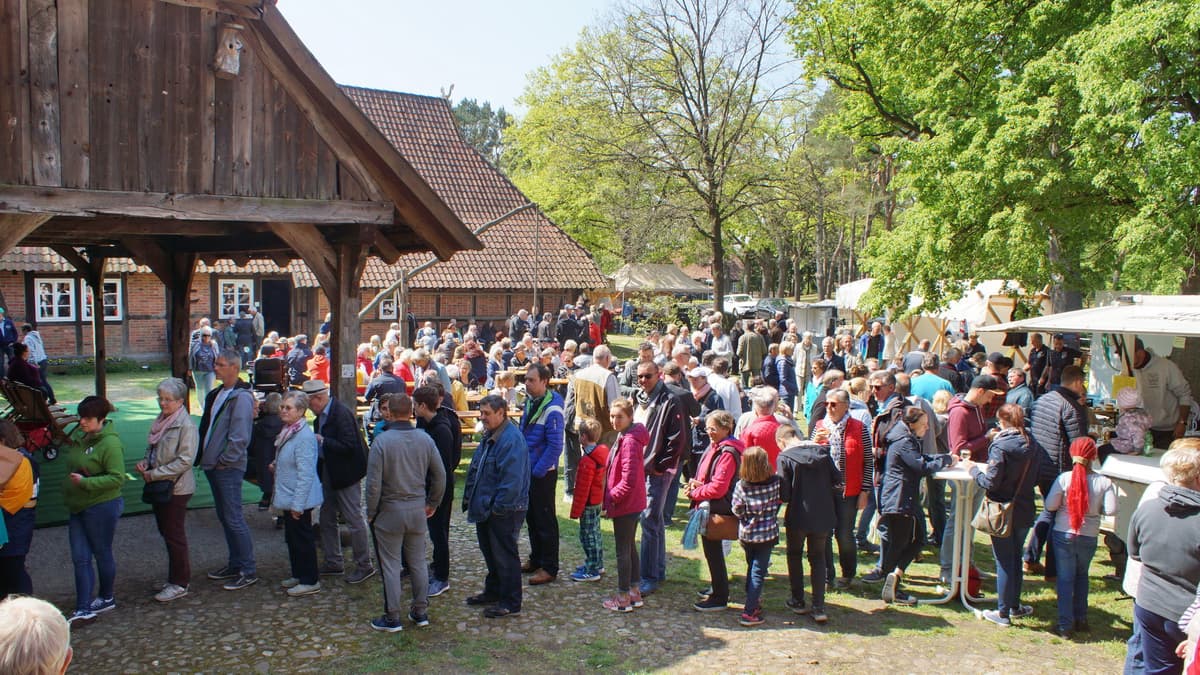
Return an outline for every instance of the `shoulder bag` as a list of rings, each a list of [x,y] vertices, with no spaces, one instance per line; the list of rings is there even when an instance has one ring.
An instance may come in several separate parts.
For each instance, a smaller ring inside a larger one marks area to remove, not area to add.
[[[971,524],[975,530],[995,538],[1006,538],[1011,536],[1013,515],[1016,493],[1008,502],[995,501],[985,496],[983,501]],[[1016,486],[1016,492],[1020,491],[1029,467],[1033,459],[1028,457]]]
[[[142,501],[147,504],[153,505],[160,504],[166,504],[171,501],[175,484],[175,480],[169,479],[161,479],[163,480],[146,481],[143,486]]]
[[[703,537],[710,540],[738,540],[738,533],[739,519],[732,514],[731,496],[736,479],[736,471],[734,481],[725,495],[718,499],[709,501],[710,509]],[[740,459],[737,453],[722,446],[708,468],[708,474],[706,481],[711,480],[714,471],[721,454],[727,452],[733,455],[736,464],[740,467]]]

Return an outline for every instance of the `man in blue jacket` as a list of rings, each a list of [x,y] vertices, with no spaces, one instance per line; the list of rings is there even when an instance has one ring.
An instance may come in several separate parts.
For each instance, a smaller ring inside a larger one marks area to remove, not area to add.
[[[532,585],[546,584],[556,579],[558,571],[559,528],[555,510],[558,461],[564,446],[564,404],[561,395],[549,388],[550,368],[536,362],[529,367],[524,379],[527,397],[521,421],[521,428],[528,449],[531,474],[527,523],[531,549],[530,559],[522,566],[522,572],[534,574],[528,582]]]
[[[467,473],[463,495],[463,509],[467,514],[468,521],[476,525],[478,543],[488,569],[483,591],[466,599],[468,605],[487,605],[483,615],[488,618],[497,618],[520,613],[522,592],[518,538],[528,505],[530,484],[530,457],[522,432],[507,419],[507,404],[504,398],[497,395],[488,395],[479,402],[480,418],[485,430],[482,441],[474,453]]]

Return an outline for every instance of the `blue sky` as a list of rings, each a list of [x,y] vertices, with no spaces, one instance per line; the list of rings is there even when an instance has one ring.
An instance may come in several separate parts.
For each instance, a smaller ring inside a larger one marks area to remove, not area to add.
[[[340,83],[438,96],[453,83],[453,101],[471,97],[516,111],[514,100],[524,91],[526,75],[577,41],[580,31],[606,14],[614,0],[510,0],[506,2],[475,0],[279,0],[278,8],[323,66]]]

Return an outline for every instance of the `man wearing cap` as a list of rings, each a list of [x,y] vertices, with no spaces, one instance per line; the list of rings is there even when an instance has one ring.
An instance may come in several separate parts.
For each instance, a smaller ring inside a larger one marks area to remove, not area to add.
[[[339,513],[348,527],[356,566],[355,571],[345,576],[348,583],[357,584],[377,573],[371,562],[368,532],[361,505],[361,482],[367,469],[367,449],[353,412],[343,403],[332,398],[326,383],[319,380],[308,380],[302,385],[302,389],[309,397],[309,406],[315,417],[313,424],[318,443],[318,470],[324,498],[320,512],[320,532],[325,562],[319,570],[321,575],[340,575],[344,573],[343,556],[338,520]]]
[[[997,397],[1003,397],[1004,393],[995,377],[989,374],[980,374],[973,379],[967,393],[956,397],[952,400],[947,411],[947,445],[951,453],[956,456],[969,455],[972,461],[986,463],[990,441],[997,431],[988,429],[982,410]],[[956,532],[956,518],[972,518],[982,502],[984,491],[976,489],[969,511],[965,513],[958,513],[955,507],[957,490],[961,489],[956,482],[951,482],[951,499],[943,531],[951,533]],[[944,582],[949,582],[952,569],[954,536],[944,536],[940,550],[941,577]]]
[[[1059,384],[1050,386],[1049,390],[1034,402],[1031,428],[1033,437],[1043,452],[1039,467],[1038,486],[1043,498],[1047,497],[1057,476],[1071,469],[1072,461],[1069,448],[1072,441],[1088,434],[1088,417],[1084,402],[1086,383],[1081,367],[1069,364],[1061,372]],[[1055,514],[1043,512],[1033,527],[1024,556],[1026,571],[1034,574],[1042,569],[1039,563],[1042,547],[1046,548],[1046,572],[1054,577],[1055,565],[1053,546],[1046,546]]]
[[[18,336],[16,326],[12,319],[8,317],[4,309],[0,307],[0,378],[6,377],[8,364],[13,358],[14,350],[14,345],[18,340]]]
[[[1133,363],[1139,392],[1144,402],[1144,407],[1152,418],[1151,432],[1155,448],[1166,449],[1174,439],[1181,438],[1184,434],[1189,417],[1192,400],[1190,386],[1177,365],[1168,359],[1156,356],[1147,350],[1141,338],[1136,338]]]
[[[985,425],[990,428],[997,425],[997,414],[999,407],[1006,402],[1006,395],[1009,388],[1007,380],[1007,375],[1013,364],[1011,359],[997,352],[992,352],[988,355],[980,374],[990,375],[995,378],[998,390],[1004,393],[993,397],[991,401],[982,408]]]

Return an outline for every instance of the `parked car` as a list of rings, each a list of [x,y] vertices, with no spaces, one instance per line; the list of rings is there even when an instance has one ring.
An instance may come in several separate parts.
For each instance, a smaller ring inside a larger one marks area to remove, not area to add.
[[[758,301],[752,295],[741,293],[725,295],[723,303],[723,313],[727,316],[740,317],[744,316],[747,311],[753,311]]]
[[[755,306],[744,314],[743,318],[769,319],[774,317],[778,311],[787,314],[789,309],[790,303],[787,299],[781,298],[763,298],[758,301]]]

